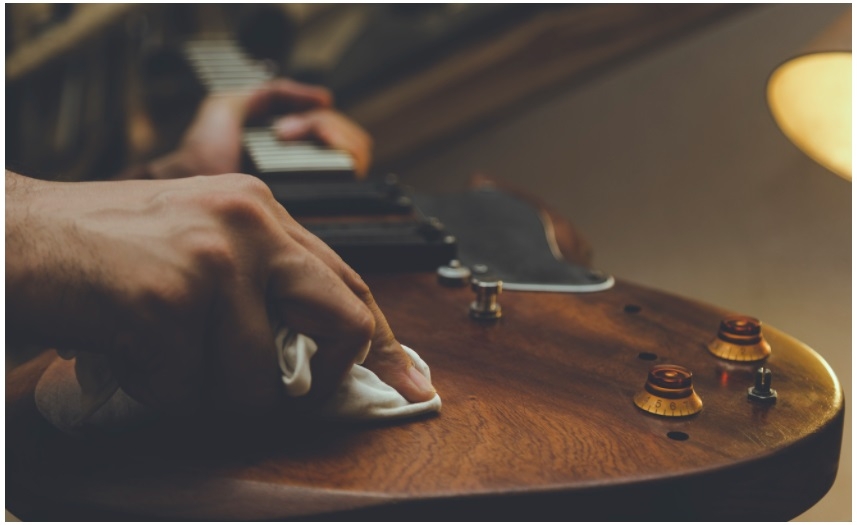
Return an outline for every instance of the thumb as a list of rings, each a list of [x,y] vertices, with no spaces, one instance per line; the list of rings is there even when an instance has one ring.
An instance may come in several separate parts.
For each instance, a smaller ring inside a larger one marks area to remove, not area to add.
[[[412,360],[405,352],[397,341],[393,340],[380,346],[374,342],[363,366],[371,370],[383,381],[394,388],[411,403],[427,401],[433,398],[437,393],[430,380],[419,371]]]

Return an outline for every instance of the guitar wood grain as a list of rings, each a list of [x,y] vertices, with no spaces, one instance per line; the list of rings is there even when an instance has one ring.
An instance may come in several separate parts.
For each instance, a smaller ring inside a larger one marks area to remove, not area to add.
[[[824,495],[835,477],[844,404],[838,383],[822,359],[810,349],[771,326],[764,331],[775,351],[768,362],[781,398],[773,407],[748,402],[745,389],[752,384],[754,365],[728,364],[710,355],[704,347],[725,311],[623,282],[608,292],[576,295],[515,292],[501,295],[505,317],[495,325],[478,324],[467,317],[468,290],[439,287],[432,274],[373,276],[368,281],[401,341],[419,350],[432,367],[435,385],[445,398],[442,414],[401,424],[337,425],[294,421],[175,424],[105,441],[77,443],[34,421],[30,389],[39,367],[17,370],[7,377],[7,429],[7,448],[16,452],[7,465],[7,478],[57,509],[57,499],[74,502],[76,517],[95,518],[111,511],[130,516],[206,519],[278,519],[316,516],[378,519],[790,519]],[[702,413],[687,419],[659,418],[639,411],[630,399],[643,384],[650,364],[678,363],[694,371],[696,389],[705,403]],[[16,509],[8,497],[9,508],[26,519],[45,516],[45,506],[31,514]],[[687,441],[669,439],[667,432],[686,432]],[[638,358],[641,351],[658,356],[653,362]],[[641,307],[639,313],[626,313],[628,303]]]

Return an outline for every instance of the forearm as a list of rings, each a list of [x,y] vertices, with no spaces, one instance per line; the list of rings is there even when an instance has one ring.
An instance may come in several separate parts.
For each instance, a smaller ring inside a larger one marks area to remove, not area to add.
[[[6,261],[6,327],[7,341],[34,343],[49,343],[36,336],[38,322],[34,314],[36,304],[40,302],[44,284],[40,274],[43,270],[40,260],[42,251],[50,250],[39,237],[44,231],[39,222],[38,217],[34,217],[33,203],[39,193],[45,190],[51,183],[25,177],[6,169],[5,233]]]
[[[7,307],[11,300],[15,300],[26,294],[33,284],[33,275],[37,270],[36,258],[38,259],[39,244],[35,238],[41,230],[33,216],[33,203],[38,193],[44,190],[50,183],[22,176],[6,169],[5,234]],[[15,313],[7,311],[7,317]]]
[[[72,221],[62,219],[54,214],[65,200],[70,189],[81,183],[58,183],[33,179],[6,170],[6,209],[5,213],[6,271],[6,337],[8,342],[34,344],[49,346],[74,346],[82,340],[82,334],[91,328],[93,318],[79,314],[90,306],[80,293],[81,281],[75,274],[80,252]]]

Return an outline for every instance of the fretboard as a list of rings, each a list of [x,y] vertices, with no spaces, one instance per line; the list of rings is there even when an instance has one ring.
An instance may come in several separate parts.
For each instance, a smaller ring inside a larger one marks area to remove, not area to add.
[[[250,128],[245,131],[243,142],[255,174],[268,181],[341,181],[354,179],[354,165],[352,157],[348,153],[311,142],[283,142],[277,139],[272,130],[265,128]],[[185,55],[204,87],[211,93],[232,92],[256,88],[272,78],[272,72],[265,62],[256,60],[244,53],[234,40],[226,36],[214,36],[188,41],[184,46]]]

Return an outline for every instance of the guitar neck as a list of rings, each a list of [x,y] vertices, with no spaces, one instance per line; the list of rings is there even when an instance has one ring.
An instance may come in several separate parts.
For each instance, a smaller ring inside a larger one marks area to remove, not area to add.
[[[355,166],[352,157],[346,152],[307,141],[285,143],[278,140],[271,129],[262,127],[246,128],[242,140],[250,163],[249,170],[267,182],[318,182],[355,180]],[[256,88],[273,78],[273,69],[265,62],[254,59],[245,53],[231,37],[215,35],[207,38],[188,41],[183,48],[184,54],[201,83],[209,93],[226,93]]]
[[[437,221],[427,221],[414,210],[411,200],[393,179],[388,178],[384,181],[356,181],[354,161],[346,152],[307,141],[285,142],[278,140],[269,127],[251,127],[244,130],[243,143],[250,165],[248,170],[266,182],[277,200],[293,213],[301,216],[300,221],[313,233],[323,240],[354,268],[361,272],[400,271],[431,271],[455,258],[457,246],[454,238],[437,226]],[[187,42],[184,48],[185,55],[204,86],[212,93],[250,89],[270,79],[272,68],[244,53],[233,39],[225,35]],[[328,217],[351,214],[347,220],[332,219]]]

